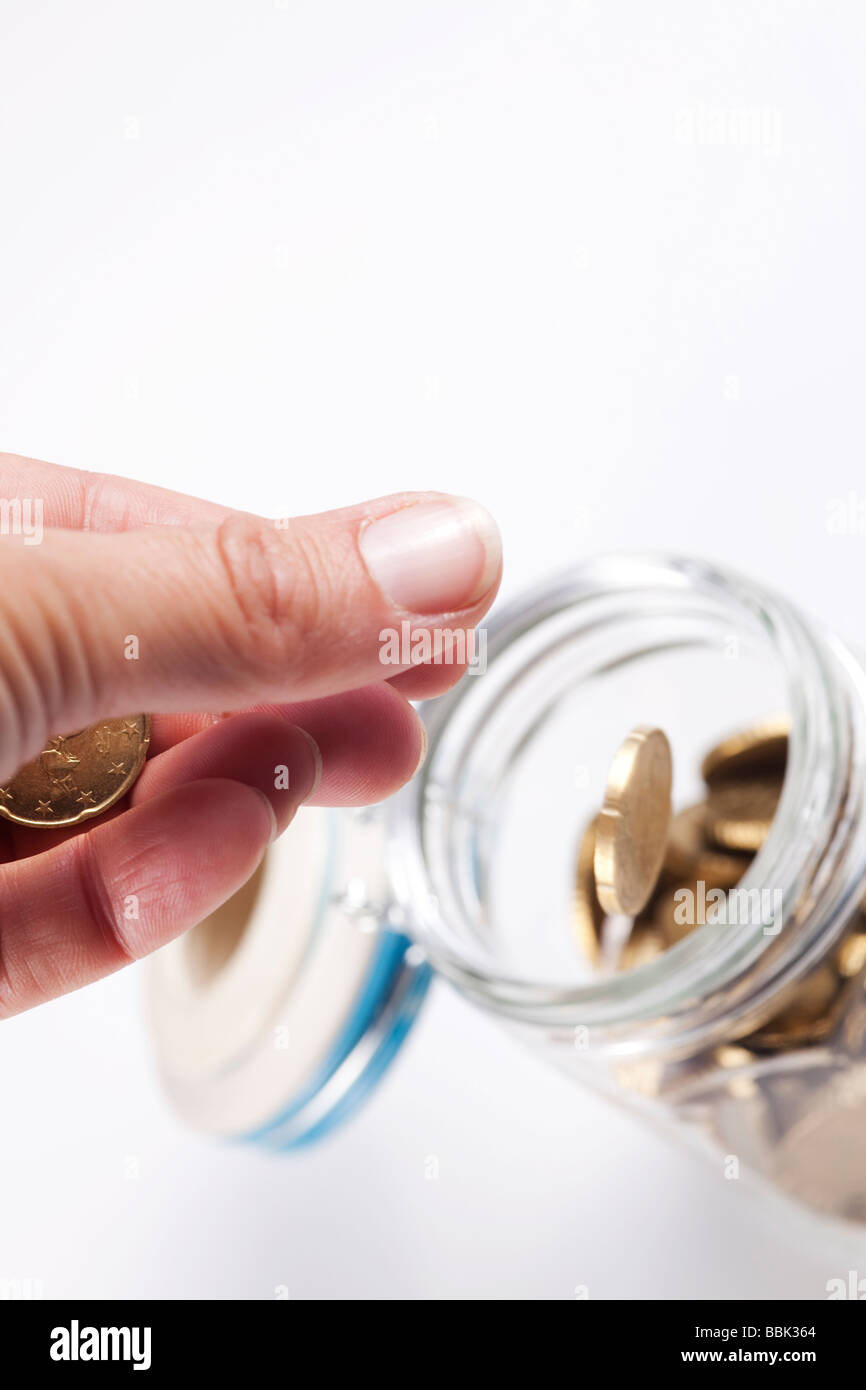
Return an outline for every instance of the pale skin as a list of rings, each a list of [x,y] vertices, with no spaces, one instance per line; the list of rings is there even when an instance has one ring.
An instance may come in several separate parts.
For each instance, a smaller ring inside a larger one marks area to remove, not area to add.
[[[84,985],[146,955],[200,921],[248,880],[274,836],[287,830],[300,805],[364,805],[384,799],[412,777],[425,756],[424,726],[409,701],[442,694],[460,678],[464,668],[447,662],[411,667],[382,666],[380,633],[385,629],[473,629],[485,615],[500,585],[501,557],[497,528],[482,509],[438,493],[406,493],[280,524],[140,483],[0,454],[0,499],[39,499],[45,527],[40,544],[24,545],[20,534],[0,534],[0,786],[52,737],[106,718],[146,711],[152,715],[151,756],[130,794],[97,822],[62,830],[23,828],[0,819],[0,1019]],[[138,917],[127,918],[124,903],[136,898]]]

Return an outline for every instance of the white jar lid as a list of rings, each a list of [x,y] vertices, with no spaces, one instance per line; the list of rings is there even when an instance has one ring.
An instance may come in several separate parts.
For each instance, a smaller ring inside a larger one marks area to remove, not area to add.
[[[417,948],[389,923],[389,896],[382,849],[383,826],[379,814],[325,811],[305,808],[267,854],[257,892],[253,884],[212,917],[159,951],[149,962],[147,985],[148,1007],[160,1075],[174,1106],[190,1125],[222,1136],[249,1139],[273,1149],[284,1149],[322,1134],[357,1105],[384,1072],[415,1018],[432,973]]]

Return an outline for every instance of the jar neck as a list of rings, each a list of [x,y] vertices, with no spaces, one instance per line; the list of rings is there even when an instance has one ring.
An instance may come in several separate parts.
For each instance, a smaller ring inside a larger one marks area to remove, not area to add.
[[[426,768],[393,803],[389,836],[392,880],[409,927],[437,969],[486,1007],[516,1020],[549,1028],[587,1028],[594,1049],[630,1052],[690,1050],[730,1035],[732,1021],[765,1017],[778,990],[810,968],[828,949],[856,908],[866,873],[866,824],[862,801],[866,754],[866,673],[859,660],[780,597],[734,574],[692,559],[616,556],[592,561],[504,607],[487,628],[487,673],[423,708],[430,744]],[[791,720],[785,783],[771,831],[738,888],[762,905],[758,920],[721,927],[708,922],[650,964],[584,985],[563,985],[502,970],[483,945],[483,935],[466,904],[475,897],[461,888],[473,876],[484,899],[487,846],[478,807],[505,785],[506,760],[545,718],[559,697],[619,663],[677,646],[705,646],[733,631],[765,646],[782,668]]]

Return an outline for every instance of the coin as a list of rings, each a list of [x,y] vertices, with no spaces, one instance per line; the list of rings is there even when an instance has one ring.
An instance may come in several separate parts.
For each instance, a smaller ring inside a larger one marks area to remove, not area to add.
[[[839,1073],[818,1091],[810,1106],[779,1140],[769,1173],[798,1199],[832,1215],[860,1222],[866,1221],[866,1167],[862,1161],[866,1139],[866,1103],[863,1098],[863,1083],[866,1078],[866,1067],[861,1063]]]
[[[5,786],[0,786],[0,815],[17,824],[32,827],[57,827],[74,825],[102,814],[125,794],[135,782],[145,761],[149,740],[150,721],[146,714],[105,720],[72,734],[52,738],[37,758],[20,769]]]
[[[745,1100],[755,1100],[759,1095],[759,1088],[754,1078],[746,1071],[761,1059],[747,1048],[737,1044],[722,1044],[715,1049],[713,1055],[715,1060],[721,1068],[734,1073],[728,1080],[726,1086],[727,1092],[736,1099]]]
[[[843,979],[851,979],[859,975],[866,965],[866,930],[861,929],[854,932],[843,940],[837,950],[835,958],[836,967]],[[861,914],[860,922],[862,927],[863,923]]]
[[[749,854],[718,850],[708,843],[706,832],[706,805],[701,803],[678,812],[672,819],[661,875],[666,884],[693,887],[698,880],[704,881],[709,888],[727,889],[734,887],[742,878],[753,857]]]
[[[717,925],[717,899],[713,897],[706,901],[717,888],[725,892],[721,885],[714,885],[705,879],[681,885],[676,889],[666,889],[655,898],[652,924],[659,932],[667,946],[675,945],[701,925]],[[688,896],[682,897],[684,890]],[[722,912],[721,921],[725,920]]]
[[[666,947],[677,944],[694,930],[697,924],[695,921],[680,922],[679,918],[682,914],[679,910],[681,903],[677,896],[678,890],[670,890],[659,896],[653,916],[653,924]],[[694,896],[694,883],[690,888]]]
[[[718,846],[728,850],[757,852],[763,844],[772,824],[781,790],[781,784],[775,780],[756,780],[724,782],[711,787],[707,799],[706,824],[708,837]]]
[[[573,925],[576,938],[581,950],[588,960],[597,961],[600,954],[602,928],[605,920],[605,914],[598,900],[595,883],[594,862],[596,835],[596,817],[586,827],[579,845],[574,879],[573,902]]]
[[[725,1068],[738,1068],[748,1066],[754,1063],[756,1057],[749,1049],[738,1044],[722,1044],[715,1049],[714,1056],[719,1065]]]
[[[692,895],[692,903],[703,900],[699,885],[703,884],[703,894],[710,890],[728,891],[740,881],[752,860],[752,855],[717,849],[708,843],[705,826],[706,804],[700,803],[677,813],[672,820],[658,891],[653,898],[652,923],[661,933],[666,945],[676,944],[695,928],[697,921],[681,922],[679,891],[687,888]]]
[[[661,729],[639,726],[632,730],[615,755],[609,773],[604,800],[597,822],[594,861],[596,889],[602,908],[607,912],[633,916],[645,906],[658,879],[667,843],[671,812],[672,759],[668,739]]]
[[[702,776],[709,787],[726,780],[743,780],[755,776],[782,779],[785,771],[790,722],[786,716],[778,715],[728,737],[707,753],[701,767]]]
[[[800,982],[790,1002],[763,1026],[744,1041],[749,1046],[765,1050],[784,1049],[822,1041],[828,1036],[834,1022],[833,1007],[840,994],[840,981],[836,971],[825,963]]]
[[[637,924],[633,929],[622,949],[617,964],[617,970],[624,971],[635,969],[656,959],[665,952],[665,943],[661,933],[651,926],[641,924]]]

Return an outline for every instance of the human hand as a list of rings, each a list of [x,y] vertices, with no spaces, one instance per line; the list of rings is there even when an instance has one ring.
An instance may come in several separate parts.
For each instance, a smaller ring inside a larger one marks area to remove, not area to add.
[[[69,828],[32,829],[0,820],[0,1018],[95,980],[156,949],[206,917],[250,877],[272,838],[286,829],[301,804],[364,805],[387,797],[412,776],[425,756],[424,729],[409,700],[441,694],[458,680],[465,667],[448,663],[408,666],[383,666],[380,633],[410,621],[412,632],[473,629],[495,597],[501,574],[501,549],[495,522],[476,504],[434,493],[406,493],[280,524],[117,477],[79,472],[9,455],[0,457],[0,788],[55,735],[105,719],[153,709],[150,758],[130,794],[98,820]],[[127,920],[122,906],[133,895],[139,904],[136,920]],[[19,524],[41,510],[44,532]]]

